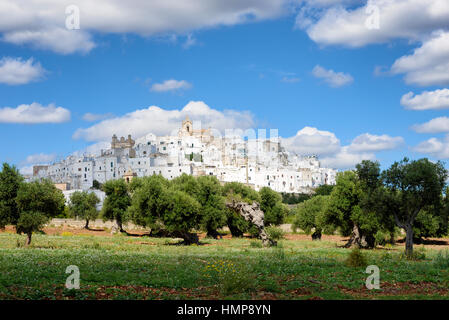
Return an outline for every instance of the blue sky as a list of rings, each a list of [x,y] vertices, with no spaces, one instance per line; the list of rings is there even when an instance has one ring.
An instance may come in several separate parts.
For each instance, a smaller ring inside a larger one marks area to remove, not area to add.
[[[359,22],[369,4],[365,1],[323,0],[316,2],[279,0],[266,5],[248,0],[245,7],[208,8],[200,12],[197,20],[184,22],[172,31],[161,16],[161,26],[147,25],[144,21],[128,27],[127,20],[133,21],[132,13],[123,12],[124,18],[115,26],[100,14],[107,0],[99,1],[94,13],[86,11],[84,1],[70,1],[80,6],[80,30],[66,30],[54,36],[51,28],[58,30],[66,17],[59,11],[53,20],[40,12],[43,8],[31,5],[36,1],[30,0],[30,5],[13,10],[0,9],[0,20],[13,15],[0,28],[0,132],[0,161],[13,163],[27,172],[32,164],[47,163],[94,144],[101,145],[107,142],[110,133],[140,135],[150,132],[161,134],[170,132],[188,112],[184,107],[190,104],[191,117],[221,129],[229,127],[277,128],[289,150],[302,154],[317,153],[326,165],[340,169],[349,168],[362,159],[377,159],[386,167],[405,156],[413,158],[426,157],[442,161],[449,157],[449,141],[444,137],[449,130],[448,108],[449,93],[446,88],[449,82],[449,3],[436,0],[398,0],[388,5],[381,1],[372,1],[379,11],[380,29],[371,30]],[[441,17],[433,15],[431,24],[397,20],[399,16],[417,14],[422,2],[439,7]],[[170,0],[163,9],[169,19],[183,15]],[[241,10],[255,16],[254,21],[246,21]],[[442,118],[418,129],[414,125],[425,123],[436,118]],[[401,98],[410,92],[414,98],[401,103]],[[154,9],[136,1],[143,12]],[[148,106],[159,106],[163,111],[148,110]],[[55,1],[50,11],[63,5]],[[86,121],[87,112],[96,121]],[[93,18],[106,20],[100,23]],[[26,14],[34,19],[23,18]]]

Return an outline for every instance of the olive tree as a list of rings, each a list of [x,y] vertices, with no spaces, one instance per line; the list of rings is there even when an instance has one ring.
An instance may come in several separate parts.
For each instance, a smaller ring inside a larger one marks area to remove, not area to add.
[[[72,217],[78,218],[86,220],[85,229],[89,229],[89,223],[91,220],[95,220],[98,216],[97,204],[101,201],[100,200],[95,193],[91,192],[83,191],[75,191],[70,197],[69,212]]]
[[[297,205],[297,206],[294,210],[295,217],[291,228],[295,231],[299,228],[307,234],[312,234],[312,240],[320,240],[323,232],[328,233],[332,233],[334,230],[333,226],[329,224],[326,224],[325,218],[325,214],[329,200],[330,196],[318,195]]]
[[[280,194],[268,187],[264,187],[260,189],[259,194],[261,199],[260,206],[261,209],[264,213],[265,226],[278,225],[282,224],[288,211],[286,207],[282,202],[282,197]]]
[[[151,227],[153,233],[153,229],[164,230],[164,234],[183,238],[185,244],[197,243],[198,239],[197,235],[191,231],[195,229],[199,228],[201,218],[200,214],[201,206],[195,198],[183,191],[177,189],[170,185],[167,180],[160,176],[152,176],[141,179],[133,188],[132,197],[132,203],[128,211],[130,218],[137,224],[146,227]]]
[[[408,257],[413,257],[413,246],[414,228],[417,217],[421,210],[434,206],[439,206],[442,199],[442,193],[448,173],[441,162],[434,163],[425,158],[412,161],[405,157],[402,161],[394,163],[388,170],[384,171],[383,176],[386,188],[389,192],[389,201],[392,209],[391,213],[397,225],[405,230],[406,234],[406,241],[405,252]]]
[[[121,232],[125,232],[123,229],[123,223],[127,222],[127,217],[126,212],[131,203],[131,200],[126,182],[122,178],[117,180],[110,180],[103,184],[102,188],[106,195],[103,205],[102,209],[101,214],[104,220],[114,221],[115,220],[120,231]]]
[[[250,203],[255,202],[261,203],[261,198],[258,192],[254,190],[250,187],[238,182],[231,182],[225,184],[222,189],[222,194],[226,197],[226,201],[242,201]],[[256,229],[251,230],[252,225],[242,217],[239,212],[228,207],[225,212],[226,213],[227,225],[233,237],[242,237],[245,232],[249,232],[253,234],[257,234],[258,233]]]
[[[28,183],[23,183],[18,190],[16,200],[20,215],[16,225],[17,231],[19,233],[25,233],[27,237],[26,245],[31,244],[32,232],[41,231],[44,225],[52,218],[63,212],[65,205],[65,198],[61,191],[57,189],[51,181],[47,180],[35,181]]]

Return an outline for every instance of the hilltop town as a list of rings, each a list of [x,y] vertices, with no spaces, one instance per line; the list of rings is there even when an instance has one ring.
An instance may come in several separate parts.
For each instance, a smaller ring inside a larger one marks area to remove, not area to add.
[[[257,190],[266,186],[278,192],[291,193],[307,193],[317,186],[324,184],[335,184],[336,170],[329,168],[322,168],[317,157],[312,155],[296,155],[285,150],[277,136],[267,138],[261,137],[243,137],[239,135],[218,136],[212,129],[195,129],[192,121],[187,116],[177,133],[165,136],[157,136],[151,133],[134,141],[130,135],[126,138],[113,135],[109,149],[101,151],[101,155],[70,156],[61,161],[48,165],[33,166],[33,179],[49,178],[63,190],[87,190],[92,188],[95,182],[103,183],[109,180],[122,178],[129,182],[132,178],[159,174],[168,179],[172,179],[185,173],[193,176],[209,175],[216,176],[220,182],[239,182],[247,184]]]

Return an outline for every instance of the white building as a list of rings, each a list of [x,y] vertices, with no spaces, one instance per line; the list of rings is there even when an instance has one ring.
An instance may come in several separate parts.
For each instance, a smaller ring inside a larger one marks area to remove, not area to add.
[[[239,182],[248,184],[258,190],[265,186],[279,192],[294,193],[305,193],[322,184],[335,184],[336,170],[328,168],[321,168],[318,158],[314,156],[301,157],[285,151],[277,137],[265,138],[256,138],[255,134],[249,134],[245,137],[233,135],[221,136],[212,134],[211,129],[194,130],[192,122],[186,117],[176,136],[157,136],[151,133],[134,141],[129,134],[127,139],[113,136],[110,149],[101,151],[101,155],[76,157],[72,155],[61,161],[47,166],[36,166],[33,171],[35,178],[49,178],[56,183],[67,183],[71,189],[79,189],[86,190],[92,187],[94,180],[103,183],[109,180],[122,178],[129,169],[138,177],[160,174],[168,179],[172,179],[184,173],[197,176],[202,175],[216,176],[221,182]]]

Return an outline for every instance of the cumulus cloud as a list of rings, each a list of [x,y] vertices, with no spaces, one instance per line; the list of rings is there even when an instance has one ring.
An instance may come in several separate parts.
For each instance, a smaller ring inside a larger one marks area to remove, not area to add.
[[[86,53],[95,47],[95,45],[89,33],[79,30],[72,30],[56,27],[55,28],[51,28],[39,30],[21,30],[5,32],[1,39],[6,42],[12,43],[18,45],[29,45],[34,48],[48,50],[62,54],[68,54],[77,52]]]
[[[449,135],[447,135],[441,139],[435,138],[431,138],[427,140],[422,142],[412,149],[413,151],[425,154],[428,154],[438,159],[449,159]]]
[[[133,33],[145,36],[175,34],[186,35],[195,30],[220,26],[229,26],[253,21],[257,21],[279,17],[287,11],[287,0],[248,0],[232,1],[210,0],[197,0],[184,2],[176,0],[154,1],[137,0],[132,2],[132,6],[121,0],[48,0],[44,1],[36,0],[19,1],[13,0],[3,0],[0,9],[0,32],[4,41],[19,44],[26,44],[64,54],[76,52],[88,52],[96,45],[91,38],[92,33]],[[80,30],[69,30],[64,28],[66,19],[65,10],[69,5],[76,5],[80,11]]]
[[[439,89],[441,90],[429,91],[425,91],[420,94],[415,95],[412,91],[406,94],[401,98],[401,104],[408,109],[415,110],[434,110],[445,109],[449,108],[449,89]]]
[[[82,119],[89,122],[93,122],[110,118],[114,117],[115,116],[111,113],[99,114],[89,113],[85,113],[82,118],[84,118]]]
[[[350,151],[357,152],[375,152],[379,151],[396,149],[397,148],[404,143],[404,139],[401,137],[392,137],[388,135],[373,135],[368,133],[364,133],[356,137],[348,148]]]
[[[405,74],[405,82],[408,84],[412,84],[421,86],[440,85],[449,84],[449,32],[439,32],[434,34],[434,36],[423,42],[422,46],[414,50],[413,54],[401,57],[395,61],[391,69],[392,73],[397,74]],[[448,6],[449,9],[449,2],[446,2]]]
[[[346,85],[347,85],[353,82],[353,78],[350,74],[346,74],[342,72],[336,72],[330,69],[328,70],[318,65],[313,68],[312,74],[317,78],[322,79],[328,84],[332,87],[340,87]]]
[[[113,134],[125,136],[129,134],[136,138],[141,137],[149,133],[153,133],[157,135],[164,135],[172,133],[180,127],[180,123],[188,116],[193,122],[194,128],[200,127],[205,128],[209,127],[221,131],[223,135],[226,129],[245,129],[254,127],[255,121],[251,113],[243,111],[229,110],[220,111],[210,107],[202,101],[191,101],[181,109],[168,110],[155,106],[151,106],[145,109],[140,109],[126,114],[122,116],[104,120],[90,127],[77,129],[73,136],[74,139],[83,139],[87,141],[109,141]]]
[[[170,79],[160,83],[156,83],[152,85],[150,90],[156,92],[164,92],[171,91],[186,90],[191,88],[192,87],[191,83],[188,82],[184,80],[180,80]]]
[[[5,123],[19,123],[26,124],[49,123],[60,123],[65,122],[70,120],[70,111],[62,107],[58,107],[54,104],[50,104],[47,106],[43,106],[38,103],[34,102],[31,105],[23,104],[15,108],[8,107],[0,108],[0,122]]]
[[[335,153],[340,150],[340,140],[336,137],[334,133],[327,131],[322,131],[312,127],[305,127],[298,131],[295,136],[287,138],[282,139],[282,143],[286,149],[300,155],[318,155],[318,156]]]
[[[449,118],[444,116],[442,117],[435,118],[429,121],[422,124],[417,124],[412,126],[413,130],[419,133],[434,133],[449,132]]]
[[[359,163],[363,160],[373,160],[376,158],[374,153],[365,152],[359,153],[355,152],[351,152],[349,146],[345,146],[340,149],[340,151],[334,155],[321,158],[320,161],[322,165],[326,167],[330,167],[340,169],[347,169],[355,167],[355,165]]]
[[[385,43],[393,39],[408,39],[414,41],[423,39],[435,30],[449,28],[449,2],[445,0],[369,0],[360,5],[360,1],[351,4],[341,2],[342,5],[327,8],[319,14],[306,15],[311,21],[303,26],[312,40],[323,45],[342,45],[352,47],[360,47],[368,44],[379,43]],[[379,28],[372,28],[367,22],[377,18],[377,13],[379,18]]]
[[[345,146],[341,146],[340,141],[332,132],[319,130],[315,128],[305,127],[292,137],[282,139],[282,143],[286,150],[293,152],[299,155],[318,155],[322,164],[325,166],[342,169],[352,168],[363,160],[372,160],[376,158],[375,153],[387,150],[391,150],[397,148],[404,143],[403,137],[392,137],[388,135],[375,135],[367,133],[360,135],[352,140],[351,144]]]
[[[4,57],[0,61],[0,83],[11,85],[21,85],[41,79],[46,72],[39,62],[34,62],[33,57],[25,61],[20,58]]]

